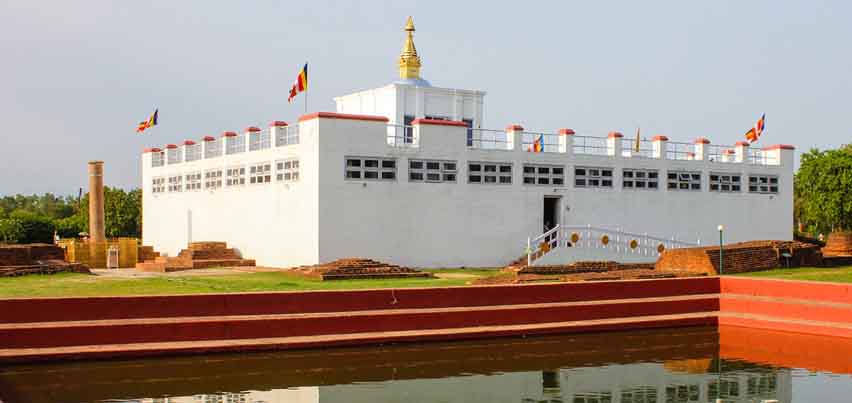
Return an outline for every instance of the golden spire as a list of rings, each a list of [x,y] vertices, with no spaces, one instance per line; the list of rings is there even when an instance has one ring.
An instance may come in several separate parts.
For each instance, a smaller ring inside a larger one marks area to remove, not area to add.
[[[406,25],[404,29],[407,33],[407,37],[399,59],[399,70],[400,78],[407,79],[420,79],[420,72],[421,62],[415,47],[413,37],[413,33],[415,30],[412,17],[409,15]]]

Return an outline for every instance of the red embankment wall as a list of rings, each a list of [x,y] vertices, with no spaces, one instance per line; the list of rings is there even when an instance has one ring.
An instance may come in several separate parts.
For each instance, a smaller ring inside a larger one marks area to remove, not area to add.
[[[454,340],[527,334],[628,330],[646,327],[720,325],[722,329],[746,328],[840,337],[852,340],[852,285],[729,277],[697,278],[549,284],[343,291],[78,298],[45,298],[0,300],[0,339],[6,359],[14,359],[17,349],[155,342],[169,343],[292,337],[280,345],[188,344],[169,349],[134,350],[131,355],[144,355],[236,349],[289,348],[311,348],[404,341]],[[120,356],[126,352],[112,350],[66,353],[71,358]],[[740,338],[753,342],[757,334],[739,330]],[[731,342],[729,352],[741,354],[744,349]],[[31,354],[25,359],[39,359]],[[61,351],[52,356],[62,358]]]
[[[719,324],[723,326],[738,326],[807,334],[822,335],[846,338],[852,338],[852,284],[740,278],[724,277],[721,281],[720,313]]]
[[[302,313],[341,312],[388,309],[412,309],[546,303],[660,297],[719,293],[719,283],[717,278],[690,278],[684,279],[644,280],[609,282],[461,287],[298,292],[221,294],[170,296],[53,298],[12,299],[0,300],[0,323],[13,323],[171,317],[192,317]]]

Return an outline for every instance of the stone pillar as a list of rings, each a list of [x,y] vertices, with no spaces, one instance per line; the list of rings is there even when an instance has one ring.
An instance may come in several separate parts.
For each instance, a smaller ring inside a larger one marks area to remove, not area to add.
[[[283,142],[275,141],[280,137],[285,137],[287,133],[286,132],[288,128],[288,123],[285,121],[273,121],[269,123],[270,136],[273,147],[277,147],[285,145]]]
[[[708,158],[710,141],[706,138],[700,137],[694,141],[694,150],[695,156],[693,157],[697,160],[707,160]]]
[[[745,163],[749,162],[749,142],[739,141],[735,145],[735,162],[741,163]]]
[[[506,127],[506,137],[507,141],[506,145],[506,149],[516,151],[525,152],[528,150],[522,150],[523,141],[522,140],[522,136],[524,129],[521,125],[515,124]]]
[[[573,155],[573,137],[575,134],[575,130],[568,128],[564,128],[559,130],[559,153],[565,153],[569,155]]]
[[[105,241],[104,207],[103,165],[103,161],[90,161],[88,164],[89,186],[89,236],[92,241]]]
[[[668,137],[662,135],[658,135],[653,137],[652,141],[653,153],[652,157],[658,159],[667,159],[667,142],[669,141]]]
[[[609,156],[613,156],[617,158],[622,158],[622,142],[623,134],[619,132],[609,132],[607,139],[607,152]]]

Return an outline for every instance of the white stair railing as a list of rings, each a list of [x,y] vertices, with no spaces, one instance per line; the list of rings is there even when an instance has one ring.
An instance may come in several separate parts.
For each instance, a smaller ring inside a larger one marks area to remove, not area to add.
[[[565,246],[564,237],[564,232],[561,225],[557,224],[555,227],[533,238],[528,237],[526,253],[527,257],[527,265],[531,265],[532,261],[538,259],[561,245]],[[533,247],[537,248],[534,251]]]
[[[655,257],[659,256],[664,250],[670,249],[700,246],[700,241],[692,242],[678,240],[673,237],[670,239],[648,235],[647,233],[636,233],[625,231],[620,228],[610,228],[587,225],[564,225],[560,224],[536,237],[528,238],[526,252],[528,265],[556,248],[565,247],[605,250],[609,252],[624,255],[633,255]]]

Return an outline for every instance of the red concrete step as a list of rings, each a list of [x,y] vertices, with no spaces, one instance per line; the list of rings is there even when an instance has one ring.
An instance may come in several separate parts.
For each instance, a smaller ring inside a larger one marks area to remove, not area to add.
[[[323,348],[339,346],[371,345],[395,342],[445,341],[527,335],[535,335],[641,329],[698,326],[713,326],[717,324],[717,311],[681,314],[657,315],[573,321],[490,326],[475,326],[395,331],[375,331],[327,335],[276,337],[198,341],[160,342],[117,344],[94,344],[64,347],[36,348],[10,348],[0,349],[0,362],[37,361],[128,357],[233,351],[256,351],[290,349]]]
[[[531,304],[500,305],[494,306],[415,309],[400,309],[315,313],[258,315],[243,315],[216,317],[180,317],[0,324],[0,345],[9,348],[36,348],[80,345],[167,342],[309,336],[371,332],[385,332],[489,326],[505,326],[638,317],[645,316],[714,312],[719,310],[718,294],[693,296]]]
[[[570,302],[579,301],[598,301],[631,298],[655,298],[719,293],[719,278],[684,278],[655,280],[632,280],[601,283],[575,283],[388,289],[331,291],[311,291],[149,296],[41,298],[0,299],[0,324],[38,322],[171,317],[211,317],[222,316],[334,312],[395,309],[414,309]]]
[[[752,314],[783,319],[806,320],[852,324],[852,304],[790,298],[784,298],[734,294],[723,294],[720,299],[720,309],[725,312]]]
[[[845,338],[852,338],[852,324],[844,322],[835,322],[811,320],[804,320],[764,315],[733,312],[720,312],[717,323],[721,326],[733,326],[804,334],[826,336]],[[792,348],[800,347],[807,348],[806,346],[788,346]]]

